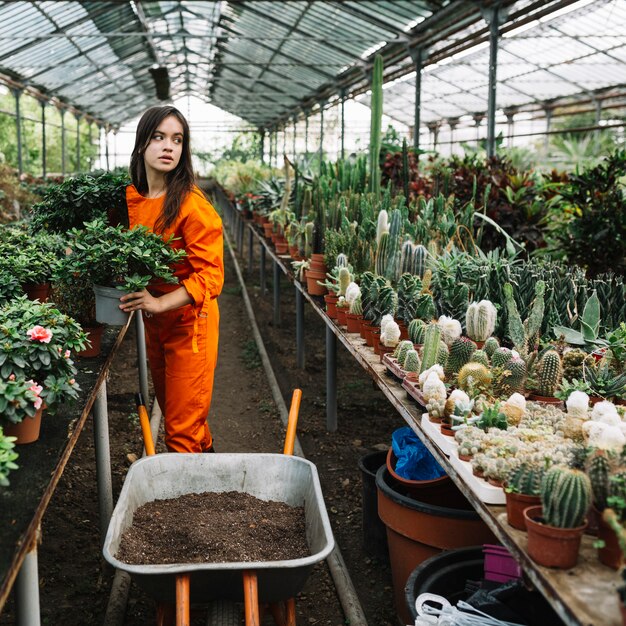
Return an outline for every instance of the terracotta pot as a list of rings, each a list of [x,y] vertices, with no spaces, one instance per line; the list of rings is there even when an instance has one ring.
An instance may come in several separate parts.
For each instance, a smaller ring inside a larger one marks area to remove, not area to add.
[[[263,222],[264,236],[269,239],[272,237],[273,233],[273,224],[268,221],[264,223]]]
[[[259,224],[263,225],[269,223],[269,217],[266,215],[260,215],[259,218]]]
[[[525,509],[524,514],[528,536],[527,550],[530,557],[539,565],[562,569],[570,569],[576,565],[581,541],[585,526],[584,524],[576,528],[558,528],[542,523],[542,506],[533,506]]]
[[[301,258],[299,254],[299,249],[297,245],[292,245],[294,246],[289,246],[288,250],[291,257],[295,260],[301,260]]]
[[[19,445],[28,444],[36,441],[39,439],[43,407],[36,411],[35,417],[26,417],[20,422],[16,424],[10,423],[3,427],[4,436],[10,436],[18,438],[14,443]]]
[[[618,541],[617,536],[613,530],[604,520],[601,513],[598,511],[598,524],[597,537],[604,542],[604,547],[598,549],[598,557],[601,563],[615,570],[619,570],[624,563],[623,554]]]
[[[595,406],[596,404],[605,400],[606,399],[600,396],[589,396],[589,401],[591,405],[591,406]]]
[[[510,526],[517,529],[525,531],[526,529],[525,519],[523,514],[525,509],[532,506],[540,505],[541,501],[540,496],[536,496],[514,493],[510,493],[505,490],[506,496],[506,502],[507,520]]]
[[[337,321],[338,325],[342,326],[346,326],[347,324],[347,314],[349,309],[346,307],[339,307],[338,305],[337,310]]]
[[[359,332],[362,339],[367,340],[367,334],[368,330],[371,326],[371,321],[366,319],[363,317],[361,317],[360,322],[360,328]]]
[[[531,392],[528,399],[532,401],[550,405],[558,406],[563,408],[563,402],[559,399],[555,397],[550,397],[542,396]]]
[[[380,355],[380,328],[378,327],[374,328],[373,326],[371,333],[372,339],[372,345],[375,354]]]
[[[365,342],[367,346],[373,347],[374,343],[373,342],[373,338],[372,334],[374,330],[379,330],[379,327],[374,326],[370,321],[364,328],[365,338]]]
[[[91,346],[81,351],[77,352],[76,356],[83,358],[89,358],[99,356],[101,349],[101,341],[105,326],[98,324],[97,326],[89,327],[84,327],[83,329],[91,343]]]
[[[346,318],[347,331],[350,333],[360,333],[360,321],[363,316],[355,314],[347,313]]]
[[[396,321],[399,327],[400,331],[400,341],[409,339],[408,331],[408,327],[406,325],[403,321]]]
[[[476,345],[477,349],[480,350],[484,347],[484,341],[478,341],[472,340]]]
[[[336,304],[338,300],[338,296],[334,293],[330,293],[323,296],[326,304],[326,312],[328,316],[332,319],[337,319],[337,309]]]
[[[279,255],[283,255],[287,253],[288,251],[288,245],[287,241],[284,237],[281,239],[277,239],[275,242],[275,249],[277,254]]]
[[[324,255],[316,253],[311,255],[311,258],[309,264],[310,269],[322,272],[326,274],[328,270],[326,265],[324,262]]]
[[[403,495],[385,465],[378,470],[376,477],[379,516],[386,525],[393,585],[395,606],[402,624],[411,623],[404,599],[404,588],[410,574],[418,564],[446,549],[496,542],[492,533],[465,499],[462,507],[455,505],[436,505]]]
[[[423,502],[427,502],[434,504],[448,502],[448,498],[451,492],[458,490],[448,475],[433,479],[423,480],[417,480],[407,479],[397,474],[395,470],[397,459],[394,453],[393,448],[389,448],[386,459],[386,465],[390,475],[398,484],[398,486],[406,496],[411,497]]]
[[[383,360],[383,356],[386,354],[390,354],[394,352],[395,348],[396,347],[390,347],[386,346],[381,343],[380,345],[379,343],[379,350],[378,352],[380,357],[380,361],[382,364]]]
[[[307,290],[310,295],[321,296],[325,295],[328,292],[325,286],[318,284],[318,281],[324,281],[326,277],[326,273],[308,269],[306,274],[307,286]]]
[[[441,433],[446,436],[450,436],[453,437],[455,436],[455,432],[456,431],[452,430],[452,424],[443,423],[443,421],[440,425]]]
[[[51,288],[50,283],[46,283],[36,284],[29,283],[22,286],[29,300],[39,300],[39,302],[43,303],[47,302]]]

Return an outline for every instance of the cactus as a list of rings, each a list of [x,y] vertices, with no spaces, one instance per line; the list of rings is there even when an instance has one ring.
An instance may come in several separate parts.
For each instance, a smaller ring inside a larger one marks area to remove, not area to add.
[[[449,350],[447,345],[442,341],[440,341],[436,359],[436,363],[440,365],[445,369],[449,356]]]
[[[374,61],[371,82],[371,98],[370,103],[371,115],[369,157],[370,186],[370,190],[375,196],[377,200],[380,196],[380,186],[381,174],[379,160],[381,145],[381,132],[383,105],[383,60],[382,55],[376,54]]]
[[[410,339],[414,344],[419,345],[423,344],[426,327],[426,323],[420,319],[413,319],[408,325],[408,334]]]
[[[495,329],[497,314],[495,306],[488,300],[481,300],[480,302],[470,304],[467,310],[466,317],[466,331],[468,336],[475,341],[484,341],[489,338]]]
[[[397,307],[397,294],[389,284],[385,284],[378,290],[376,298],[372,303],[373,305],[374,315],[373,319],[374,325],[379,326],[384,315],[394,315]]]
[[[436,309],[432,295],[427,293],[420,293],[416,300],[415,317],[427,321],[432,320],[436,314]]]
[[[413,345],[411,341],[407,340],[402,340],[398,345],[394,353],[395,358],[397,359],[398,363],[403,368],[406,357],[408,351],[413,349]]]
[[[402,145],[402,172],[403,190],[405,201],[408,207],[409,201],[409,181],[410,175],[409,164],[408,149],[406,139],[404,137]]]
[[[513,295],[513,289],[510,283],[506,283],[503,288],[508,315],[508,333],[516,349],[522,357],[526,360],[535,347],[543,319],[544,307],[545,281],[538,280],[535,286],[535,297],[528,317],[523,323],[519,314]]]
[[[541,494],[544,522],[548,525],[559,528],[577,528],[583,524],[588,510],[591,498],[591,484],[587,475],[583,471],[556,466],[546,471],[542,481]]]
[[[543,355],[537,365],[537,390],[540,396],[553,397],[560,385],[562,380],[562,365],[560,355],[554,350],[548,350]]]
[[[451,374],[456,374],[460,370],[462,366],[469,362],[473,354],[476,350],[476,345],[472,340],[467,337],[460,337],[454,339],[449,349],[449,356],[447,360],[445,372],[447,376]]]
[[[490,359],[493,354],[500,345],[496,337],[490,337],[485,340],[483,348],[489,357]]]
[[[490,366],[490,362],[487,353],[483,350],[475,350],[470,359],[470,362],[480,363],[488,367]]]
[[[403,369],[408,372],[416,372],[416,373],[420,371],[420,362],[418,353],[413,349],[409,349],[406,353],[404,362]]]
[[[380,276],[385,276],[387,271],[387,263],[388,257],[387,253],[389,246],[389,232],[385,231],[380,236],[378,243],[375,260],[375,273]]]
[[[339,296],[345,296],[346,290],[352,279],[349,269],[346,267],[340,267],[338,274],[338,278],[339,290],[337,294]]]
[[[579,380],[583,379],[583,363],[587,355],[582,349],[574,349],[565,352],[562,359],[563,371],[563,378],[569,382],[575,379]]]
[[[429,254],[427,249],[422,245],[417,245],[413,250],[413,265],[412,272],[420,278],[424,277],[427,270],[427,261]]]
[[[417,277],[412,274],[407,273],[403,273],[397,283],[398,305],[397,317],[408,324],[411,320],[415,318],[416,301],[421,287],[421,282]]]
[[[514,357],[511,350],[505,347],[500,347],[495,350],[491,356],[491,363],[492,367],[496,367],[501,368],[505,367],[509,361]]]
[[[378,248],[380,246],[380,242],[383,234],[389,232],[389,218],[388,213],[384,208],[379,212],[377,220],[376,239],[376,244]]]
[[[607,501],[609,494],[609,478],[611,470],[610,464],[608,458],[600,451],[596,451],[588,462],[587,473],[590,479],[592,490],[592,497],[594,505],[599,511],[603,511],[607,506]]]
[[[441,337],[441,330],[438,324],[434,323],[430,323],[427,327],[424,334],[424,340],[422,356],[421,372],[422,372],[429,368],[437,362],[437,359]]]
[[[309,259],[311,257],[313,249],[313,242],[314,236],[315,226],[314,222],[308,222],[305,226],[305,248],[304,250],[305,254],[305,258]]]
[[[609,476],[609,490],[607,500],[607,505],[613,509],[619,514],[622,521],[624,521],[624,517],[626,514],[626,471],[620,471]]]
[[[407,239],[402,245],[401,248],[400,259],[401,257],[400,265],[402,274],[407,273],[413,275],[413,253],[415,246],[411,241]]]
[[[538,496],[541,492],[541,485],[543,477],[545,473],[545,467],[538,463],[523,462],[519,465],[511,469],[506,480],[507,486],[507,490],[514,493],[532,496]]]
[[[349,264],[347,255],[343,253],[337,254],[335,266],[339,268],[349,268]]]
[[[488,388],[491,383],[492,377],[490,370],[482,364],[470,362],[464,365],[459,371],[457,379],[459,388],[467,392],[472,387],[478,387],[484,389]]]
[[[527,371],[525,361],[519,357],[513,357],[505,366],[496,386],[496,394],[500,397],[508,397],[514,393],[524,393]]]
[[[361,296],[359,295],[356,299],[351,302],[349,309],[349,313],[355,315],[363,315],[363,312]]]

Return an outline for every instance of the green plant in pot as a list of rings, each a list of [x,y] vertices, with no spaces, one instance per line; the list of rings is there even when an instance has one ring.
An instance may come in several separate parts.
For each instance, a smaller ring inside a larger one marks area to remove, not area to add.
[[[106,226],[102,220],[96,220],[84,224],[84,230],[72,229],[69,244],[72,251],[63,262],[65,272],[74,272],[88,279],[92,284],[96,293],[96,321],[103,323],[122,325],[126,323],[129,315],[119,310],[119,297],[125,293],[141,291],[153,282],[170,283],[178,283],[177,279],[174,275],[174,266],[184,258],[185,254],[184,250],[172,248],[170,243],[174,241],[173,236],[166,240],[141,225],[129,230],[120,226]]]
[[[15,437],[5,435],[1,426],[0,427],[0,487],[8,487],[10,483],[9,484],[8,476],[11,471],[18,469],[18,467],[15,461],[18,457],[18,455],[15,451]]]
[[[543,477],[541,487],[541,506],[536,506],[525,509],[524,514],[528,535],[528,553],[533,560],[542,566],[568,569],[576,565],[581,540],[585,527],[585,520],[591,500],[591,484],[588,476],[582,471],[560,466],[549,468]]]
[[[523,514],[524,509],[530,506],[536,506],[540,504],[541,500],[540,496],[542,480],[546,470],[545,464],[527,461],[523,461],[522,463],[511,469],[506,479],[505,486],[507,517],[508,524],[520,530],[527,530]]]

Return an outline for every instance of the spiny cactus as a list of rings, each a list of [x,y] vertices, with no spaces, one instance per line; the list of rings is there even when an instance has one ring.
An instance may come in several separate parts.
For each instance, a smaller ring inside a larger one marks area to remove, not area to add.
[[[525,361],[519,357],[514,357],[505,365],[496,387],[496,394],[500,397],[508,397],[514,393],[523,393],[525,388],[527,370]]]
[[[430,418],[437,420],[444,417],[445,409],[445,400],[434,398],[428,400],[426,406],[426,410]]]
[[[304,250],[305,254],[305,258],[310,259],[313,251],[313,243],[315,231],[315,222],[308,222],[305,226],[304,233],[305,231],[305,248]]]
[[[356,299],[351,302],[349,309],[349,313],[355,315],[363,315],[362,300],[360,294]]]
[[[371,114],[369,155],[370,191],[375,195],[376,199],[380,199],[380,186],[381,174],[379,161],[381,146],[381,131],[383,107],[383,56],[378,53],[375,57],[372,71],[370,108]]]
[[[345,296],[346,290],[352,279],[350,272],[348,268],[341,266],[338,273],[338,278],[339,290],[337,295],[341,296]]]
[[[543,355],[537,365],[537,390],[540,396],[553,397],[560,385],[562,380],[562,365],[560,355],[554,350],[548,350]]]
[[[449,355],[449,350],[447,345],[442,341],[440,341],[436,359],[436,363],[440,365],[445,369],[448,361]]]
[[[489,357],[491,358],[496,349],[500,347],[499,340],[495,337],[488,337],[485,341],[483,348]]]
[[[423,279],[427,270],[427,263],[429,254],[427,249],[422,245],[417,245],[413,250],[413,266],[412,270],[414,274]]]
[[[589,478],[583,471],[556,466],[547,470],[542,481],[541,494],[544,521],[548,525],[560,528],[579,528],[583,523],[589,507],[591,498],[591,484]]]
[[[563,371],[563,378],[569,382],[575,379],[580,381],[583,377],[583,363],[588,354],[580,349],[574,349],[565,352],[562,359]]]
[[[470,362],[475,362],[480,363],[488,367],[490,366],[490,362],[487,353],[483,350],[475,350],[470,359]]]
[[[413,343],[418,345],[423,344],[426,327],[426,323],[420,319],[412,319],[408,326],[408,334],[410,339]]]
[[[394,352],[394,356],[397,360],[399,365],[403,367],[408,350],[413,349],[413,345],[411,341],[407,340],[404,340],[399,343]]]
[[[506,480],[508,490],[514,493],[532,496],[539,496],[541,492],[541,485],[543,477],[545,473],[545,468],[544,464],[526,462],[522,462],[521,464],[511,469]]]
[[[434,323],[430,323],[425,330],[422,357],[421,372],[422,372],[431,367],[437,362],[437,359],[441,337],[441,330],[438,324]]]
[[[471,360],[472,355],[476,350],[476,345],[470,338],[461,336],[455,339],[452,342],[449,349],[449,354],[446,365],[445,371],[446,375],[458,373],[462,366]]]
[[[529,353],[533,351],[537,342],[539,333],[543,319],[544,309],[545,282],[540,280],[535,283],[535,298],[532,304],[528,318],[522,323],[513,294],[513,289],[510,283],[506,283],[503,288],[508,316],[508,333],[518,353],[525,359],[528,357]]]
[[[614,472],[609,477],[609,491],[607,499],[607,505],[617,511],[623,522],[626,511],[624,507],[626,503],[626,471]]]
[[[413,349],[407,350],[404,362],[403,369],[408,372],[420,372],[420,361],[418,353]]]
[[[493,303],[488,300],[482,300],[477,303],[471,303],[468,307],[466,315],[466,331],[468,336],[475,341],[484,341],[491,336],[495,328],[497,316],[497,312]]]
[[[415,275],[407,273],[403,273],[397,283],[398,305],[397,317],[402,320],[407,324],[415,318],[415,312],[417,305],[417,301],[421,288],[421,282]]]
[[[421,293],[416,297],[415,317],[426,321],[430,321],[436,316],[436,308],[432,294],[428,293]]]
[[[507,364],[513,357],[512,351],[508,348],[504,347],[498,347],[493,353],[491,357],[491,364],[493,367],[504,368]]]
[[[603,511],[607,505],[607,499],[609,495],[609,478],[611,470],[611,466],[606,455],[598,451],[594,453],[588,461],[587,469],[587,473],[590,479],[592,490],[592,497],[594,505],[599,511]]]
[[[482,364],[470,362],[464,365],[459,371],[457,379],[459,388],[467,392],[472,387],[476,388],[477,386],[484,389],[488,388],[491,383],[492,377],[490,370]]]

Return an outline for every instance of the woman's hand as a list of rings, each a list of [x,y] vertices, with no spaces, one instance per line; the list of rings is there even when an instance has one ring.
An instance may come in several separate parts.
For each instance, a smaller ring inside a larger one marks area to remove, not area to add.
[[[162,312],[162,308],[160,299],[153,296],[145,289],[144,290],[124,295],[119,299],[122,303],[119,308],[125,312],[129,313],[133,311],[141,310],[151,314],[157,314]]]

